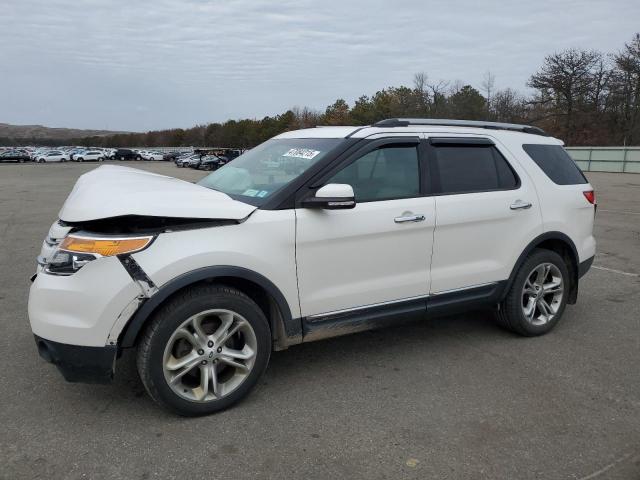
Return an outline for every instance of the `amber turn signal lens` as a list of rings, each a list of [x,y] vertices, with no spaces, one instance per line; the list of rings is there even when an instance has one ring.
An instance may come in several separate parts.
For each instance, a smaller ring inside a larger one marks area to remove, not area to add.
[[[59,249],[73,252],[92,253],[104,256],[111,256],[135,252],[143,249],[152,241],[153,237],[149,236],[143,237],[115,238],[108,238],[88,237],[69,235],[63,240]]]

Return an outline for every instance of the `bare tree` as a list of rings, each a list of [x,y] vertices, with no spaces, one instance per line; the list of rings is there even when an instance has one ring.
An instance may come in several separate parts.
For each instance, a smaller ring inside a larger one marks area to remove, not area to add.
[[[625,145],[637,142],[640,137],[640,33],[636,33],[631,42],[625,45],[624,49],[614,56],[615,67],[612,82],[612,100],[620,128],[623,133],[622,140]]]
[[[580,110],[589,91],[593,87],[594,71],[601,61],[603,56],[598,52],[574,49],[570,49],[547,56],[541,69],[530,78],[528,85],[538,90],[538,96],[533,102],[548,104],[552,104],[555,110],[555,115],[564,117],[565,138],[568,144],[573,140],[575,128],[575,113]]]
[[[490,111],[491,104],[492,94],[494,90],[495,82],[495,76],[488,70],[484,75],[482,85],[483,90],[486,94],[486,98],[487,106]]]
[[[425,72],[421,72],[414,75],[414,91],[417,98],[417,107],[420,115],[427,115],[428,113],[430,101],[430,97],[428,89],[428,76]]]
[[[446,114],[445,108],[446,106],[446,100],[447,96],[446,93],[449,86],[449,82],[442,80],[440,80],[434,83],[428,83],[427,86],[431,93],[431,97],[430,112],[431,116],[436,117],[441,116]]]

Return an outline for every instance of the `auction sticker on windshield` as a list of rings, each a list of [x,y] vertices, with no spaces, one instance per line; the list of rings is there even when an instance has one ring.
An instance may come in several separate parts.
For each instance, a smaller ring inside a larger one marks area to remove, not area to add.
[[[300,148],[293,148],[288,151],[281,156],[288,157],[293,157],[307,159],[312,159],[316,156],[321,152],[316,150]]]

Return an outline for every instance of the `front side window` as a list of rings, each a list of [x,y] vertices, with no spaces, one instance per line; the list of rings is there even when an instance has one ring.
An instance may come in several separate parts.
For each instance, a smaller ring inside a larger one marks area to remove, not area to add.
[[[577,165],[565,150],[559,145],[525,144],[523,149],[553,182],[560,185],[586,184],[587,180]]]
[[[272,139],[248,151],[199,181],[198,184],[227,194],[238,200],[258,206],[262,205],[268,198],[291,182],[324,157],[345,139],[339,138],[315,138],[293,139]]]
[[[444,145],[435,147],[434,182],[435,193],[450,194],[502,190],[515,189],[518,185],[517,177],[507,162],[494,146],[486,145]]]
[[[353,162],[340,171],[325,183],[339,183],[351,185],[354,191],[356,202],[364,202],[416,197],[420,195],[420,178],[417,146],[393,144],[376,149],[364,155]]]

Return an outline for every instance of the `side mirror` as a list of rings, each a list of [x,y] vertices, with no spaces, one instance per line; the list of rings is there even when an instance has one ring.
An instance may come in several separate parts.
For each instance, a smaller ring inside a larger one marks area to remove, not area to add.
[[[354,208],[356,204],[354,191],[350,184],[327,184],[316,191],[315,196],[303,200],[302,206],[306,208],[325,209],[349,209]]]

